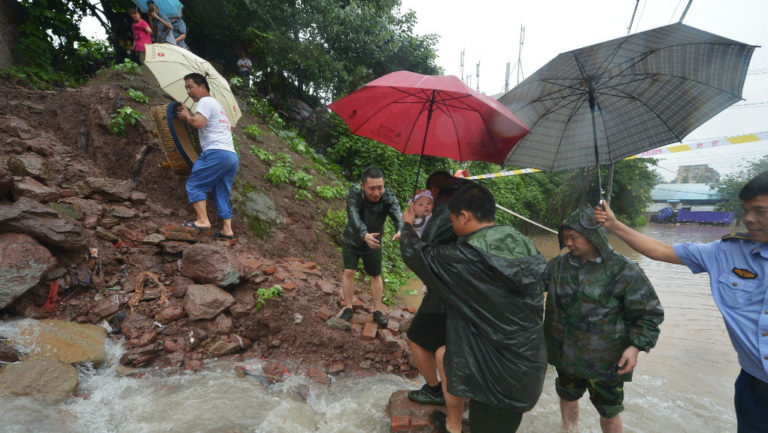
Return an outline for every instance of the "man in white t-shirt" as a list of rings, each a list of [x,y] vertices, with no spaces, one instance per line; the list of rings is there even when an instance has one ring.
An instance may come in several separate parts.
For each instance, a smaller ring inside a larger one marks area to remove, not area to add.
[[[210,89],[205,77],[197,73],[192,73],[184,77],[187,94],[198,104],[194,113],[182,104],[177,116],[198,130],[202,152],[194,164],[186,185],[188,198],[196,213],[196,220],[183,223],[183,227],[205,231],[210,230],[211,226],[206,210],[206,193],[212,190],[219,217],[223,223],[221,231],[213,235],[217,238],[235,239],[231,224],[232,212],[230,201],[231,190],[239,162],[233,142],[230,122],[221,104],[210,95]]]

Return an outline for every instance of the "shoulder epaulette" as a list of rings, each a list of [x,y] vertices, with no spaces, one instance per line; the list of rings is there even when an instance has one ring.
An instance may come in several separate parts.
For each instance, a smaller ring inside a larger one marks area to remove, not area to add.
[[[732,232],[731,233],[722,237],[721,240],[725,241],[740,240],[750,240],[749,236],[746,233]]]

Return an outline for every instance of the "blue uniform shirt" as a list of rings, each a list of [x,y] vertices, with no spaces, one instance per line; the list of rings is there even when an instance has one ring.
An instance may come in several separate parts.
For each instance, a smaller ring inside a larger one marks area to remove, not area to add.
[[[739,364],[747,373],[768,384],[768,243],[760,243],[749,240],[732,238],[705,244],[686,243],[674,245],[674,251],[678,258],[694,273],[708,272],[710,276],[712,295],[723,316],[732,343],[738,355]]]

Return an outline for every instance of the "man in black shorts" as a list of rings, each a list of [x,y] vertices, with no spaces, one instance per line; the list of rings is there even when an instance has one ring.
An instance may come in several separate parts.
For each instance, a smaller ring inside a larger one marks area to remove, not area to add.
[[[435,357],[435,351],[445,344],[445,336],[446,316],[444,303],[441,299],[427,288],[427,292],[407,332],[408,339],[414,363],[426,382],[421,389],[408,392],[408,396],[412,401],[422,404],[445,405],[441,384],[438,379]],[[435,198],[435,207],[421,237],[422,241],[431,244],[439,244],[455,241],[456,237],[450,220],[447,203],[450,198],[457,189],[468,180],[455,178],[445,171],[436,171],[428,177],[426,186]]]
[[[383,172],[378,167],[369,167],[361,174],[361,183],[350,188],[347,200],[347,210],[348,222],[343,233],[342,248],[342,255],[344,263],[344,272],[342,286],[345,305],[340,317],[345,320],[350,321],[353,315],[354,279],[359,261],[362,257],[365,272],[370,278],[370,286],[374,304],[373,320],[382,327],[387,327],[388,321],[382,310],[383,281],[381,275],[382,252],[381,247],[381,239],[387,214],[393,222],[396,232],[392,240],[399,240],[402,224],[401,209],[395,195],[384,186]]]

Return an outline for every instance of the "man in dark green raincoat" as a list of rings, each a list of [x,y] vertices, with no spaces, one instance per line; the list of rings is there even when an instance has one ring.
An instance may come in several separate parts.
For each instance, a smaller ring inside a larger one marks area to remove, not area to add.
[[[575,431],[578,424],[578,401],[587,389],[591,400],[601,416],[600,423],[603,432],[620,432],[622,428],[620,413],[623,409],[623,382],[630,381],[639,351],[648,351],[656,344],[659,334],[659,325],[663,320],[663,310],[654,289],[639,266],[610,248],[603,227],[595,227],[593,210],[583,205],[560,225],[559,238],[561,247],[567,247],[570,251],[550,260],[542,277],[542,287],[547,293],[545,320],[545,328],[549,363],[557,368],[556,390],[559,396],[563,427],[568,432]]]
[[[345,305],[340,317],[348,322],[353,316],[354,278],[357,271],[358,262],[362,259],[365,271],[369,276],[374,307],[373,320],[382,327],[387,327],[388,320],[382,310],[383,281],[381,275],[382,252],[381,243],[384,226],[387,216],[393,221],[396,233],[393,237],[393,241],[399,239],[402,224],[400,207],[396,197],[384,184],[384,175],[378,167],[368,167],[361,175],[361,183],[350,188],[347,199],[347,211],[348,221],[343,233],[342,244],[342,253],[344,268],[342,287]]]
[[[546,356],[542,320],[542,295],[537,283],[546,261],[536,250],[532,242],[512,227],[494,225],[495,202],[491,193],[480,185],[472,183],[457,191],[448,204],[451,222],[458,237],[456,243],[432,245],[420,241],[412,226],[414,212],[410,209],[403,214],[404,226],[401,242],[401,251],[405,264],[416,273],[428,287],[445,301],[447,314],[446,345],[438,351],[438,365],[441,371],[448,414],[441,419],[442,412],[433,413],[433,421],[442,431],[461,432],[462,397],[470,399],[470,425],[473,433],[517,431],[523,413],[534,406],[541,393],[546,367]]]

